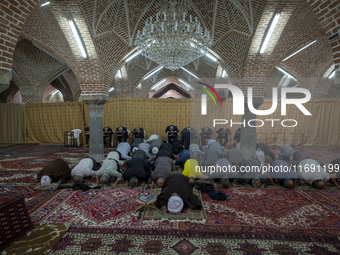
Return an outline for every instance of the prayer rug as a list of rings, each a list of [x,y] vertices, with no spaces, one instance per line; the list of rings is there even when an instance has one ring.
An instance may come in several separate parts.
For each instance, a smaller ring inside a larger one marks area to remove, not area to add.
[[[181,213],[176,214],[168,212],[163,214],[161,210],[157,210],[147,205],[144,210],[143,212],[142,219],[149,220],[158,220],[163,219],[161,220],[173,219],[177,220],[190,221],[203,222],[207,218],[204,207],[200,210],[193,210],[190,212],[185,211]],[[149,196],[153,195],[158,196],[161,190],[162,189],[154,189],[151,191]],[[201,192],[195,189],[193,191],[195,195],[197,195],[202,203],[203,204],[201,193]]]
[[[222,190],[229,196],[239,196],[238,200],[217,201],[211,200],[206,193],[202,194],[204,204],[207,214],[207,219],[205,225],[195,224],[184,222],[180,223],[180,229],[187,231],[194,228],[196,231],[221,232],[231,229],[238,229],[242,227],[266,227],[273,228],[284,231],[287,229],[297,230],[306,229],[326,229],[332,232],[339,232],[340,228],[340,213],[339,215],[340,190],[325,190],[323,194],[319,192],[315,190],[302,190],[264,189],[256,190],[248,188],[232,188],[234,189]],[[324,194],[331,194],[336,193],[339,195],[330,195],[325,199]]]
[[[189,232],[165,231],[156,229],[144,231],[140,231],[128,229],[124,229],[106,228],[102,229],[86,227],[72,227],[68,231],[54,248],[51,253],[56,254],[161,254],[178,254],[182,255],[197,254],[223,255],[226,254],[327,254],[339,254],[340,250],[340,246],[336,235],[326,234],[322,237],[314,236],[307,232],[298,233],[290,232],[278,232],[274,229],[269,229],[262,230],[258,229],[252,230],[248,228],[241,231],[232,231],[221,233],[212,234],[204,232]]]
[[[133,211],[140,205],[136,201],[137,195],[141,194],[148,195],[144,191],[144,187],[133,188],[117,187],[103,187],[99,190],[93,189],[86,191],[75,191],[71,189],[65,189],[59,190],[54,193],[36,210],[31,213],[30,217],[34,223],[70,223],[75,226],[84,226],[107,227],[124,228],[147,229],[159,228],[164,229],[178,229],[178,222],[148,221],[145,222],[140,219],[142,213]]]
[[[69,224],[35,224],[33,229],[27,233],[19,239],[8,246],[2,253],[3,254],[20,255],[25,254],[30,255],[28,254],[36,255],[45,254],[55,247],[56,243],[57,244],[69,227]]]

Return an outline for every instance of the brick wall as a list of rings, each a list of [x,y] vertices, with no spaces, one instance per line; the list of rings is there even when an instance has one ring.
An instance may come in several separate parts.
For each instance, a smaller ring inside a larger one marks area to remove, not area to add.
[[[12,0],[10,1],[1,1],[0,4],[0,68],[2,69],[11,70],[13,57],[16,44],[25,23],[25,22],[29,16],[37,7],[39,0]]]
[[[324,28],[324,30],[329,38],[330,44],[331,45],[334,59],[335,69],[339,70],[340,66],[340,14],[339,16],[340,10],[340,4],[338,0],[306,0],[315,13],[319,19],[321,23]]]

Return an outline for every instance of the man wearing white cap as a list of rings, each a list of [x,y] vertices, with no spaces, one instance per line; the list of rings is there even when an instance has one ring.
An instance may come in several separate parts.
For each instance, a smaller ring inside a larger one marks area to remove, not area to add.
[[[57,182],[60,183],[67,180],[71,178],[71,170],[67,163],[62,159],[60,158],[50,161],[37,175],[37,179],[42,185],[45,184],[49,184],[53,182]]]
[[[166,207],[170,212],[177,213],[185,209],[198,209],[198,210],[202,209],[202,204],[198,197],[194,195],[191,186],[189,185],[188,178],[181,174],[170,174],[165,180],[160,194],[158,196],[155,204],[158,208],[162,208],[164,211]]]

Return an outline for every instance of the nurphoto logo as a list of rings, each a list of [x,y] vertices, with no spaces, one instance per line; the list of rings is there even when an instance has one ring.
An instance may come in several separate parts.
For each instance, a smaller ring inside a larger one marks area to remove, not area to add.
[[[253,88],[248,86],[246,99],[241,89],[234,85],[228,84],[215,84],[214,87],[204,83],[200,82],[198,83],[208,88],[216,95],[222,107],[222,102],[220,97],[215,89],[228,89],[232,95],[233,99],[233,115],[244,115],[245,111],[245,101],[247,98],[247,106],[250,112],[256,115],[263,116],[267,116],[274,113],[278,106],[278,88],[272,88],[272,104],[270,108],[265,110],[259,110],[254,107],[253,100]],[[281,87],[281,116],[287,116],[287,105],[294,105],[306,116],[311,116],[312,114],[307,110],[303,104],[308,102],[311,98],[311,94],[310,91],[304,88],[286,87]],[[267,119],[263,120],[259,119],[252,119],[247,122],[244,119],[243,122],[233,122],[232,120],[220,119],[214,119],[213,126],[230,123],[231,128],[233,124],[239,124],[244,126],[247,124],[251,127],[262,127],[266,121],[271,122],[273,128],[275,122],[280,121],[279,119]],[[198,87],[200,89],[208,93],[201,95],[201,115],[207,115],[207,95],[208,94],[213,100],[216,106],[217,104],[215,98],[209,90]],[[293,119],[285,119],[280,122],[283,127],[294,127],[298,125],[297,121]],[[289,93],[299,94],[304,96],[297,98],[286,98]],[[292,125],[288,125],[287,122],[292,122]]]

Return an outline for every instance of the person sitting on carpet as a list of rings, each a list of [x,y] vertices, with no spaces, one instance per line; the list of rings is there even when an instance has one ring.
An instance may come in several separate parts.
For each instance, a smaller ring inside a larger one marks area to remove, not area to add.
[[[123,161],[119,160],[119,156],[118,152],[114,151],[113,151],[108,154],[107,158],[103,161],[101,168],[96,172],[96,182],[98,186],[99,182],[103,184],[107,184],[110,180],[113,177],[117,178],[116,179],[115,183],[112,184],[112,186],[116,186],[117,183],[121,180],[122,180],[122,175],[120,169],[120,165],[121,167],[124,163]]]
[[[162,156],[162,157],[157,158],[154,163],[154,166],[155,168],[153,172],[150,177],[150,181],[151,181],[157,185],[158,187],[162,187],[165,179],[171,174],[173,167],[173,160],[170,158],[166,156]]]
[[[199,198],[195,194],[194,196],[192,188],[189,184],[188,179],[184,175],[180,174],[176,174],[172,173],[165,180],[160,193],[157,198],[155,205],[159,208],[165,213],[167,209],[170,213],[178,213],[185,209],[193,209],[202,210],[202,203]]]
[[[324,167],[323,167],[316,161],[312,159],[306,159],[304,160],[303,160],[297,165],[296,170],[298,174],[300,177],[300,181],[303,185],[303,183],[307,183],[312,186],[318,189],[322,189],[325,188],[325,182],[329,180],[330,179],[330,175],[329,174]]]
[[[276,186],[277,183],[283,185],[287,188],[290,189],[295,187],[295,183],[298,178],[298,175],[292,170],[287,161],[283,160],[276,160],[271,163],[271,170],[273,170],[269,172],[269,179],[273,186]]]
[[[123,177],[126,182],[125,186],[129,185],[130,187],[134,187],[138,185],[141,182],[147,182],[149,179],[151,173],[150,168],[151,168],[151,164],[148,160],[139,158],[134,158],[126,162],[127,170],[123,173]]]
[[[120,154],[122,159],[130,160],[132,158],[129,155],[131,149],[131,145],[130,147],[129,143],[125,142],[120,142],[122,143],[119,143],[116,149]]]
[[[59,158],[51,161],[37,174],[37,179],[39,183],[40,181],[42,185],[47,184],[49,184],[53,182],[57,182],[59,184],[71,178],[71,170],[69,166],[63,159]]]
[[[83,182],[83,178],[90,177],[92,177],[92,179],[96,176],[96,172],[97,162],[92,158],[83,158],[85,159],[81,159],[77,165],[72,169],[71,174],[74,184],[79,184]]]

